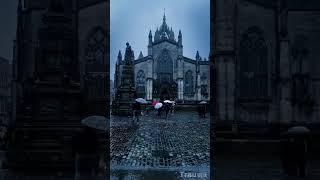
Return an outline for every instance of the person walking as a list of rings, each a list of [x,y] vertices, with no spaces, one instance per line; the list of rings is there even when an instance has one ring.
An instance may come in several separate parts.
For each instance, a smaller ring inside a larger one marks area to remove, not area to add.
[[[158,115],[161,119],[161,115],[163,107],[163,106],[159,108],[158,109],[158,114],[157,117]]]
[[[283,158],[283,164],[285,169],[285,173],[286,173],[290,176],[297,176],[302,177],[302,178],[306,176],[306,166],[307,140],[306,135],[311,131],[305,127],[301,126],[295,126],[293,127],[288,129],[287,133],[288,139],[287,144],[283,144],[284,149],[286,149],[282,152]]]
[[[197,108],[199,118],[203,117],[202,116],[202,109],[201,105],[198,105]]]
[[[281,139],[280,144],[280,155],[282,163],[284,174],[289,175],[293,174],[292,173],[292,169],[291,167],[292,165],[292,161],[290,153],[290,142],[287,136],[285,136]]]
[[[90,180],[97,179],[97,171],[99,163],[99,158],[97,155],[98,148],[99,146],[98,137],[95,131],[88,127],[86,126],[82,128],[82,131],[77,134],[73,137],[73,147],[72,147],[75,158],[75,176],[74,180]]]
[[[171,104],[169,103],[165,103],[166,119],[168,118],[168,114],[171,108]]]
[[[204,104],[202,108],[202,112],[203,118],[206,118],[206,105]]]
[[[294,152],[294,157],[293,157],[295,161],[295,165],[296,173],[299,177],[305,177],[306,175],[306,166],[305,168],[306,160],[306,146],[307,146],[305,138],[301,136],[295,138],[294,145],[295,146],[293,150]]]
[[[136,102],[135,102],[134,106],[133,110],[134,108],[134,116],[135,114],[134,121],[135,119],[138,123],[139,121],[139,117],[141,113],[141,107],[140,103]]]

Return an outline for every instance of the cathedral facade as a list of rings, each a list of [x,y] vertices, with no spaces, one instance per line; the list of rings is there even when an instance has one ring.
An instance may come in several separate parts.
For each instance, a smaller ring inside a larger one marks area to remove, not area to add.
[[[178,39],[176,39],[174,32],[166,23],[166,17],[164,14],[162,25],[156,29],[155,33],[149,32],[148,54],[144,56],[141,51],[139,55],[134,61],[134,69],[136,97],[144,98],[148,100],[159,99],[174,99],[181,102],[192,102],[205,100],[205,101],[209,100],[210,94],[209,95],[210,83],[209,62],[204,58],[203,60],[198,51],[196,52],[195,59],[189,58],[184,56],[183,53],[182,32],[179,30]],[[119,51],[116,64],[114,79],[114,85],[115,89],[121,85],[121,74],[124,63],[121,51]]]
[[[212,70],[215,84],[212,90],[216,113],[215,120],[217,125],[232,122],[236,126],[242,123],[273,124],[289,124],[293,123],[306,124],[319,123],[320,111],[320,91],[319,70],[320,64],[318,59],[320,50],[320,46],[316,45],[320,39],[319,33],[320,23],[316,19],[320,18],[320,1],[312,0],[307,2],[298,0],[293,1],[281,0],[217,0],[212,3],[212,32],[214,36],[211,40],[212,50],[212,61],[214,65]]]

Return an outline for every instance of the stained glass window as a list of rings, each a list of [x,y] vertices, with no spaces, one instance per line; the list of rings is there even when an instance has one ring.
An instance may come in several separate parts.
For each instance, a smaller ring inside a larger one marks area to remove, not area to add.
[[[194,85],[192,72],[193,71],[189,70],[185,73],[185,94],[190,95],[194,93]]]
[[[157,71],[158,77],[157,77],[160,83],[168,83],[172,82],[173,64],[173,62],[169,52],[167,49],[164,49],[161,54],[161,55],[158,60],[158,66]]]
[[[107,41],[106,40],[106,36],[102,28],[98,27],[100,28],[96,28],[89,36],[87,43],[86,51],[85,53],[88,65],[89,64],[103,64],[105,58],[106,52],[107,47],[106,46]]]
[[[143,70],[139,70],[136,77],[136,90],[138,97],[144,98],[145,96],[145,74]]]

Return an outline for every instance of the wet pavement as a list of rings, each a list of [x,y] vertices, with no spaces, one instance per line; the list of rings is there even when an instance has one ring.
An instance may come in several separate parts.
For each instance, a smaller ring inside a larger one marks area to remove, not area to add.
[[[111,155],[111,179],[119,179],[123,178],[136,179],[152,179],[156,176],[166,177],[166,179],[209,179],[210,150],[209,135],[210,131],[209,122],[210,120],[208,114],[206,118],[199,118],[197,112],[177,112],[173,115],[169,115],[168,118],[156,116],[156,112],[151,112],[147,115],[141,116],[139,122],[132,124],[132,117],[121,117],[111,116],[111,141],[110,145]]]
[[[214,175],[214,179],[221,180],[320,180],[320,157],[309,157],[306,164],[306,171],[307,175],[303,178],[288,176],[283,173],[282,166],[280,158],[278,154],[264,153],[259,154],[257,153],[226,153],[222,154],[218,154],[214,157],[215,161]]]

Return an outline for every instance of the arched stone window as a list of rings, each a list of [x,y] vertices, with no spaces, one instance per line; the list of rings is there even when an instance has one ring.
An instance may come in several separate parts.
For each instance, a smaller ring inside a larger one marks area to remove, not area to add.
[[[104,60],[106,55],[107,46],[106,35],[102,28],[101,27],[97,27],[91,32],[90,32],[87,40],[87,44],[85,50],[86,64],[93,64],[100,65],[104,64]]]
[[[139,70],[136,77],[136,88],[137,96],[141,98],[144,98],[145,96],[145,74],[143,70]]]
[[[207,80],[207,76],[206,73],[202,73],[201,77],[200,78],[201,81],[206,81]]]
[[[194,92],[194,82],[192,72],[193,71],[189,70],[185,73],[185,94],[188,95],[192,95]]]
[[[173,78],[172,76],[173,72],[173,61],[168,50],[166,49],[164,49],[161,54],[158,60],[157,67],[157,77],[160,83],[168,83],[172,82]]]
[[[240,96],[246,98],[263,98],[267,97],[268,93],[268,52],[266,43],[264,39],[262,31],[256,27],[252,27],[247,30],[242,36],[240,43],[239,61],[240,85],[239,83],[240,89]]]
[[[107,71],[106,65],[107,63],[106,59],[107,55],[107,35],[105,31],[104,31],[102,27],[94,27],[88,34],[84,48],[84,64],[85,72],[84,76],[88,78],[87,79],[86,86],[88,86],[88,96],[92,98],[101,98],[106,97],[105,87],[106,83],[104,78],[99,76],[94,75],[90,72],[94,72],[103,73]]]

